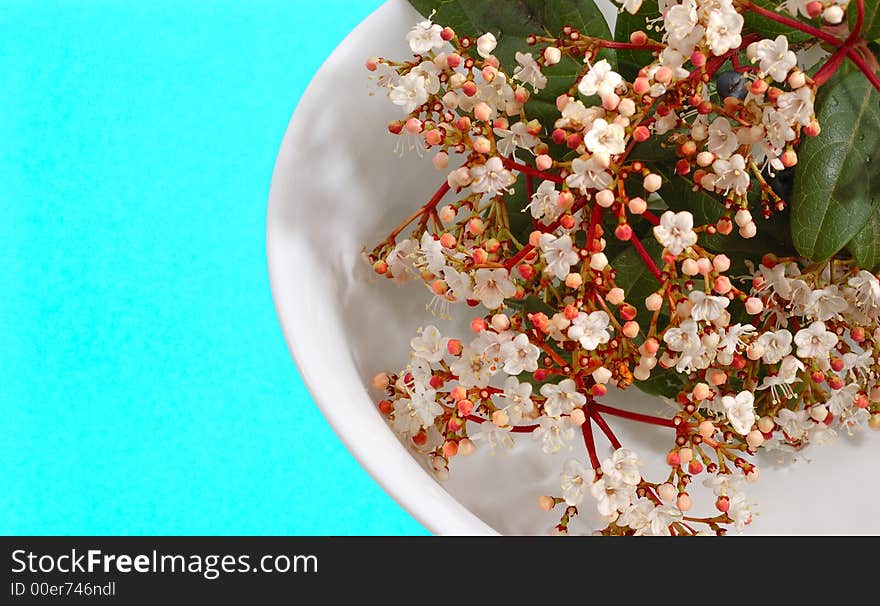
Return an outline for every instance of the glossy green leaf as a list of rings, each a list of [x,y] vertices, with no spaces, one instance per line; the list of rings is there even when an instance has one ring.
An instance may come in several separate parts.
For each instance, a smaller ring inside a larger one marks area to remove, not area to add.
[[[801,144],[795,178],[791,214],[792,239],[799,253],[817,262],[828,258],[843,248],[861,231],[880,203],[880,175],[876,168],[880,146],[880,96],[860,73],[853,71],[826,84],[827,91],[820,100],[817,116],[823,130],[818,137],[808,138]]]
[[[865,13],[862,28],[860,32],[860,38],[867,40],[873,40],[880,36],[880,0],[864,0]],[[850,28],[853,28],[857,19],[857,4],[855,0],[851,0],[847,9],[847,15]]]
[[[847,246],[849,250],[859,267],[870,271],[874,271],[880,268],[880,210],[873,213],[865,225],[853,238]]]

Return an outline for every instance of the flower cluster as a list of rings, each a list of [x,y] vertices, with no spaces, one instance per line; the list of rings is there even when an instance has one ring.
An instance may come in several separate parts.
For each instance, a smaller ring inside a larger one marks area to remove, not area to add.
[[[533,53],[516,52],[512,72],[495,55],[500,41],[491,33],[468,37],[426,19],[406,34],[414,58],[401,62],[375,57],[366,62],[374,83],[404,115],[387,127],[411,148],[429,151],[445,179],[434,196],[366,255],[376,273],[399,282],[416,278],[430,290],[428,307],[443,319],[454,302],[482,308],[471,323],[472,337],[446,335],[435,324],[424,326],[412,340],[410,361],[397,372],[377,374],[373,386],[384,393],[378,407],[399,434],[428,457],[439,478],[449,473],[450,461],[480,448],[504,452],[519,434],[529,434],[544,453],[571,452],[582,438],[587,457],[568,459],[560,473],[559,495],[540,495],[539,507],[563,511],[555,529],[563,533],[588,498],[605,521],[602,534],[693,534],[743,528],[753,516],[742,486],[759,478],[752,456],[761,448],[797,449],[867,425],[880,428],[880,280],[847,257],[820,262],[758,250],[752,258],[724,254],[724,238],[751,239],[759,232],[752,209],[766,217],[785,211],[788,193],[773,187],[776,173],[794,168],[801,139],[820,134],[813,106],[818,84],[798,67],[797,49],[783,34],[769,40],[744,30],[743,4],[735,0],[684,0],[662,3],[657,40],[638,30],[624,43],[590,37],[567,25],[558,37],[530,36]],[[667,477],[645,478],[638,455],[621,444],[608,421],[613,418],[653,425],[671,434]],[[673,414],[665,418],[600,403],[609,388],[651,383],[659,378],[672,385]],[[569,87],[549,99],[556,113],[533,110],[556,65],[582,65]],[[604,55],[606,49],[645,50],[653,57],[629,82]],[[698,216],[676,198],[676,180],[714,200],[716,211]],[[697,516],[691,485],[700,475],[714,495],[714,511]],[[812,2],[786,7],[831,22],[843,5]],[[596,440],[596,430],[611,446],[606,458]],[[668,152],[672,161],[656,162],[651,151]],[[636,13],[641,3],[626,1],[622,9]]]

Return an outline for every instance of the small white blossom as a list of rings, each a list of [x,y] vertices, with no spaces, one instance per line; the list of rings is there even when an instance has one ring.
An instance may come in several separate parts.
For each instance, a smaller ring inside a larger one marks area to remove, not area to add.
[[[438,362],[442,359],[445,352],[446,343],[447,339],[443,338],[442,334],[436,326],[428,325],[422,329],[419,336],[412,339],[410,342],[414,355],[429,362]]]
[[[514,71],[513,78],[521,81],[532,86],[535,91],[545,88],[547,84],[547,77],[541,72],[541,68],[530,53],[515,52],[515,58],[518,64]]]
[[[827,331],[824,322],[818,321],[812,324],[807,328],[802,329],[797,332],[794,337],[794,341],[797,346],[797,355],[801,358],[826,358],[829,352],[838,342],[838,336],[832,332]]]
[[[775,40],[764,39],[750,45],[750,51],[749,55],[754,57],[751,62],[759,62],[759,72],[758,77],[769,75],[777,82],[785,82],[789,72],[797,63],[797,58],[794,52],[788,49],[788,39],[783,35],[778,35]]]
[[[585,96],[597,95],[604,96],[615,92],[615,89],[622,83],[623,79],[621,75],[613,71],[607,60],[603,59],[594,64],[581,80],[578,85],[578,89],[581,94]]]
[[[472,295],[483,304],[488,310],[495,310],[502,306],[504,300],[514,296],[517,288],[509,278],[508,271],[503,268],[479,268],[475,274],[475,282]]]
[[[797,123],[805,126],[810,123],[813,113],[813,103],[811,87],[804,86],[792,92],[785,92],[779,95],[777,102],[777,106],[781,112],[791,124]]]
[[[525,382],[521,383],[514,377],[508,377],[505,382],[503,393],[498,396],[500,403],[507,414],[511,423],[516,424],[521,422],[524,415],[532,413],[535,409],[534,403],[531,398],[533,387],[530,383]]]
[[[673,255],[677,256],[687,248],[697,243],[697,235],[693,229],[693,215],[688,211],[675,212],[668,210],[661,215],[660,224],[653,228],[654,235],[660,244]]]
[[[577,316],[573,319],[567,333],[568,337],[579,342],[583,348],[590,351],[594,350],[601,344],[607,343],[610,338],[608,331],[610,319],[606,312],[599,310],[588,314],[584,312],[579,312]]]
[[[600,117],[593,121],[591,128],[584,137],[584,142],[587,149],[593,153],[602,153],[612,155],[620,154],[626,149],[625,136],[625,131],[621,125],[614,123],[609,123]]]
[[[540,392],[546,399],[543,406],[545,414],[551,417],[557,418],[565,414],[569,414],[574,408],[583,406],[586,402],[586,397],[582,394],[578,392],[575,382],[571,379],[565,379],[556,384],[546,383],[541,386]]]
[[[511,435],[512,427],[499,427],[490,422],[483,422],[480,426],[479,431],[471,436],[473,440],[479,443],[484,443],[489,447],[491,455],[499,451],[503,454],[512,449],[515,445],[514,439]]]
[[[477,38],[476,45],[478,54],[483,58],[487,58],[491,56],[497,45],[497,41],[495,36],[490,31]]]
[[[539,427],[532,432],[533,437],[536,441],[540,442],[542,450],[545,454],[551,454],[561,451],[565,446],[570,448],[569,443],[574,437],[575,433],[573,425],[566,419],[543,416],[538,419]]]
[[[444,48],[445,42],[441,37],[441,33],[443,29],[440,25],[432,23],[429,19],[416,24],[406,35],[406,39],[413,53],[420,55],[424,55],[432,50]]]
[[[586,159],[579,157],[572,160],[572,172],[566,179],[566,184],[572,189],[578,190],[584,195],[589,189],[605,189],[611,184],[612,180],[611,174],[593,157]]]
[[[560,482],[562,490],[562,495],[567,505],[574,506],[579,505],[583,498],[585,492],[595,476],[594,472],[576,459],[569,459],[564,463],[563,471],[560,476]]]
[[[751,430],[756,420],[754,408],[754,397],[752,393],[748,391],[743,391],[735,396],[723,396],[722,401],[727,418],[733,427],[735,431],[741,435],[747,435]]]
[[[504,168],[502,160],[498,156],[493,156],[484,164],[471,167],[470,174],[473,180],[471,184],[472,190],[477,193],[484,193],[493,196],[502,191],[506,191],[517,179],[511,172]]]
[[[544,180],[533,194],[530,202],[527,207],[530,211],[533,218],[542,221],[546,224],[551,223],[557,219],[563,210],[557,204],[559,193],[555,188],[555,184],[552,181]]]
[[[704,291],[695,290],[690,293],[688,298],[693,305],[691,312],[691,317],[696,321],[701,321],[712,322],[719,318],[728,306],[730,301],[727,297],[707,295]]]
[[[557,237],[550,233],[545,233],[540,235],[540,247],[546,263],[545,271],[550,274],[561,280],[565,278],[568,274],[572,265],[576,264],[579,260],[579,256],[573,246],[571,236],[567,234]]]
[[[540,349],[536,346],[530,343],[527,334],[519,334],[513,339],[502,344],[500,352],[501,356],[504,361],[503,371],[510,375],[518,375],[524,371],[529,372],[534,372],[538,367],[538,358],[540,354]]]
[[[795,441],[804,437],[807,431],[812,427],[813,423],[810,419],[807,410],[802,410],[795,411],[785,408],[779,410],[775,420],[776,423],[790,439]]]

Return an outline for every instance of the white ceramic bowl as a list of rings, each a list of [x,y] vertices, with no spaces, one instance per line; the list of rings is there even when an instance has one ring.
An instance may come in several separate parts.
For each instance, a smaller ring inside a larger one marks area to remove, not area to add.
[[[453,461],[451,479],[441,486],[397,439],[377,411],[368,382],[377,371],[399,369],[407,357],[409,340],[419,326],[434,322],[446,333],[456,330],[455,323],[441,321],[425,311],[428,293],[421,285],[394,286],[386,280],[375,278],[360,256],[363,245],[371,245],[432,194],[444,177],[413,151],[400,158],[393,152],[396,140],[385,131],[385,123],[401,114],[382,96],[371,96],[363,63],[367,56],[405,57],[409,52],[402,36],[419,17],[404,0],[390,0],[357,27],[329,57],[305,92],[289,125],[277,159],[270,195],[267,223],[267,250],[273,295],[285,337],[302,376],[322,412],[346,446],[384,489],[429,530],[438,534],[545,533],[554,523],[553,515],[539,511],[535,503],[539,494],[558,493],[558,474],[565,456],[545,456],[524,435],[511,455],[493,456],[481,451],[467,459]],[[880,527],[875,505],[880,497],[880,484],[874,479],[880,466],[880,449],[873,434],[860,434],[851,439],[843,435],[834,445],[807,450],[794,465],[778,465],[771,457],[762,459],[762,479],[748,492],[759,512],[748,533],[846,533],[877,532]],[[614,423],[621,440],[648,460],[646,477],[662,476],[663,454],[672,442],[666,430],[622,421]],[[609,396],[617,406],[654,411],[666,406],[634,390]],[[596,520],[585,506],[584,530]],[[582,448],[571,455],[583,457]]]

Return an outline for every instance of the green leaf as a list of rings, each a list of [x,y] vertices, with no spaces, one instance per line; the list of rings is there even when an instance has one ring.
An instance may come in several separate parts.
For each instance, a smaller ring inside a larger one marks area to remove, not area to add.
[[[676,371],[674,367],[665,369],[657,365],[651,371],[651,376],[645,381],[636,381],[632,384],[642,391],[650,395],[666,397],[671,399],[675,398],[684,387],[684,376]]]
[[[645,0],[637,13],[633,15],[626,11],[622,11],[618,15],[615,27],[614,40],[622,42],[629,42],[631,33],[642,30],[651,38],[658,41],[662,39],[662,32],[658,27],[649,26],[648,22],[660,18],[660,12],[657,0]],[[617,50],[617,57],[618,71],[627,81],[632,81],[636,76],[639,70],[652,62],[652,52],[645,51]]]
[[[744,23],[743,30],[756,33],[765,38],[773,39],[781,34],[786,36],[790,43],[796,43],[805,42],[811,39],[810,35],[777,22],[768,19],[751,11],[746,10],[742,12],[744,19]],[[751,0],[755,5],[768,10],[776,12],[780,3],[776,0]]]
[[[880,36],[880,0],[864,0],[865,13],[862,28],[860,32],[859,37],[865,40],[873,40]],[[847,9],[848,20],[850,28],[853,28],[857,19],[857,2],[853,0],[849,5]]]
[[[807,139],[801,144],[795,178],[791,214],[792,239],[799,253],[815,262],[823,261],[838,252],[857,235],[880,204],[880,176],[874,165],[880,153],[880,96],[860,72],[851,72],[826,84],[828,91],[820,100],[817,117],[822,129],[819,136]]]
[[[865,225],[853,238],[849,243],[847,247],[860,268],[865,269],[870,271],[874,271],[880,268],[880,210],[874,212]]]

